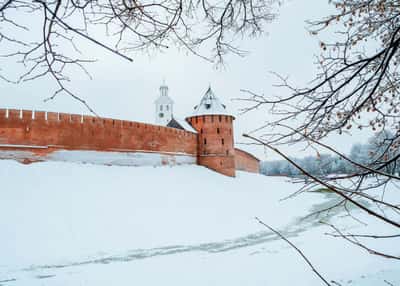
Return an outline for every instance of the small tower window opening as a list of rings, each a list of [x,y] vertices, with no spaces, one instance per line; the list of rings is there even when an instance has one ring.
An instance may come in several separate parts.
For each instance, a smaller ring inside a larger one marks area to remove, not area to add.
[[[198,123],[198,117],[196,117],[195,120],[196,123]]]
[[[220,134],[220,130],[221,129],[217,128],[217,134]]]
[[[214,117],[215,116],[211,115],[211,122],[214,122]]]
[[[211,99],[207,99],[205,103],[205,107],[206,109],[210,109],[211,107]]]
[[[221,141],[222,145],[224,145],[224,138],[222,138]]]
[[[202,135],[203,133],[203,129],[201,127],[200,132]]]
[[[160,105],[160,111],[163,111],[163,105]]]
[[[225,120],[227,123],[228,121],[228,117],[226,115]]]
[[[208,139],[204,138],[204,145],[207,145],[207,140]]]
[[[204,115],[202,119],[204,123],[205,121],[206,123],[206,117]]]
[[[166,110],[169,111],[169,105],[166,105]]]
[[[219,116],[219,122],[223,121],[222,120],[222,118],[220,114]]]

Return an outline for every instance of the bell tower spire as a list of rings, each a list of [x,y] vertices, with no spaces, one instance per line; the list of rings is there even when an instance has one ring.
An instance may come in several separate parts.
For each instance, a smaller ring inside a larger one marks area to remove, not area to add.
[[[161,85],[159,89],[160,93],[159,97],[156,99],[155,104],[155,120],[156,124],[165,126],[172,120],[173,114],[173,104],[174,104],[173,100],[169,97],[168,92],[169,94],[169,89],[167,85],[165,84],[165,80],[163,80],[163,84]]]

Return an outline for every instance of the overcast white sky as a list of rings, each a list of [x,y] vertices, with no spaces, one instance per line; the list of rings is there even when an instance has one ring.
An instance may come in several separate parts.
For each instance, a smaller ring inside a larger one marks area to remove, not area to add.
[[[315,55],[319,53],[318,40],[307,33],[305,19],[317,19],[325,15],[332,9],[325,0],[290,0],[282,6],[277,21],[265,27],[269,34],[257,39],[245,39],[240,47],[249,51],[249,55],[243,58],[233,55],[226,57],[226,66],[218,68],[199,58],[175,49],[149,56],[141,53],[133,54],[134,62],[130,63],[92,45],[86,50],[100,61],[86,66],[94,79],[89,79],[80,74],[75,77],[71,86],[78,95],[86,100],[100,116],[154,123],[154,101],[159,95],[158,89],[164,78],[170,89],[170,95],[175,102],[175,116],[183,118],[190,114],[210,84],[218,97],[237,115],[242,104],[231,99],[243,96],[240,89],[247,89],[266,94],[275,94],[280,91],[271,87],[277,80],[268,73],[272,71],[289,76],[298,84],[305,83],[312,79],[315,69],[313,63]],[[82,113],[89,113],[80,103],[67,96],[60,96],[49,102],[42,101],[54,91],[54,83],[47,80],[40,80],[18,85],[0,82],[1,107]],[[242,141],[241,134],[267,122],[269,118],[265,109],[258,112],[238,116],[235,123],[236,141]],[[278,158],[270,152],[264,153],[263,147],[244,147],[264,160]],[[342,151],[347,151],[352,142],[363,140],[357,137],[334,140]],[[287,148],[293,156],[303,156],[299,149]]]

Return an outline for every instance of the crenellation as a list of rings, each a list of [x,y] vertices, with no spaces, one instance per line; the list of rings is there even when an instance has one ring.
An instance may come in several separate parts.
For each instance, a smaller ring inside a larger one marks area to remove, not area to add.
[[[9,109],[0,109],[0,142],[12,145],[49,147],[42,151],[43,155],[60,150],[78,150],[139,152],[164,153],[180,155],[186,154],[197,158],[197,164],[205,166],[218,172],[230,176],[235,176],[235,164],[240,168],[253,171],[257,171],[257,159],[246,153],[234,150],[233,129],[233,116],[222,114],[203,114],[189,117],[185,120],[195,129],[197,133],[175,128],[133,121],[99,117],[87,115],[41,111]]]
[[[7,119],[8,118],[11,120],[18,120],[20,116],[20,111],[15,109],[9,109],[8,111],[8,115]]]
[[[29,110],[24,110],[23,113],[23,118],[24,122],[31,122],[32,120],[33,115],[33,111]]]
[[[82,115],[83,120],[81,121],[83,121],[83,125],[85,126],[89,126],[93,123],[92,118],[94,117],[86,115]]]
[[[55,112],[47,112],[47,122],[50,123],[54,122],[58,122],[58,120],[57,113]]]
[[[71,123],[76,123],[74,124],[79,123],[81,122],[81,115],[75,114],[71,114],[70,119]]]

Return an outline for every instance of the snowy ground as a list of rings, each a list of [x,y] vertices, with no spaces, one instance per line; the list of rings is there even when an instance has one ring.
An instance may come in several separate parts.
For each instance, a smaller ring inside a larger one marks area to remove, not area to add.
[[[287,200],[281,200],[300,187],[283,178],[276,178],[240,172],[237,178],[228,178],[198,166],[155,167],[114,167],[53,162],[22,165],[13,161],[2,160],[0,167],[0,285],[185,285],[321,285],[320,281],[293,249],[255,221],[256,216],[281,231],[300,248],[327,278],[345,285],[388,285],[384,280],[400,286],[400,262],[370,255],[340,239],[323,235],[331,229],[317,222],[322,218],[300,219],[311,212],[334,202],[334,196],[320,193],[309,193]],[[364,233],[370,228],[392,235],[393,229],[379,229],[378,224],[360,212],[356,212],[357,218],[369,223],[368,228],[341,214],[336,214],[335,223],[354,232]],[[400,240],[374,246],[400,256]]]

